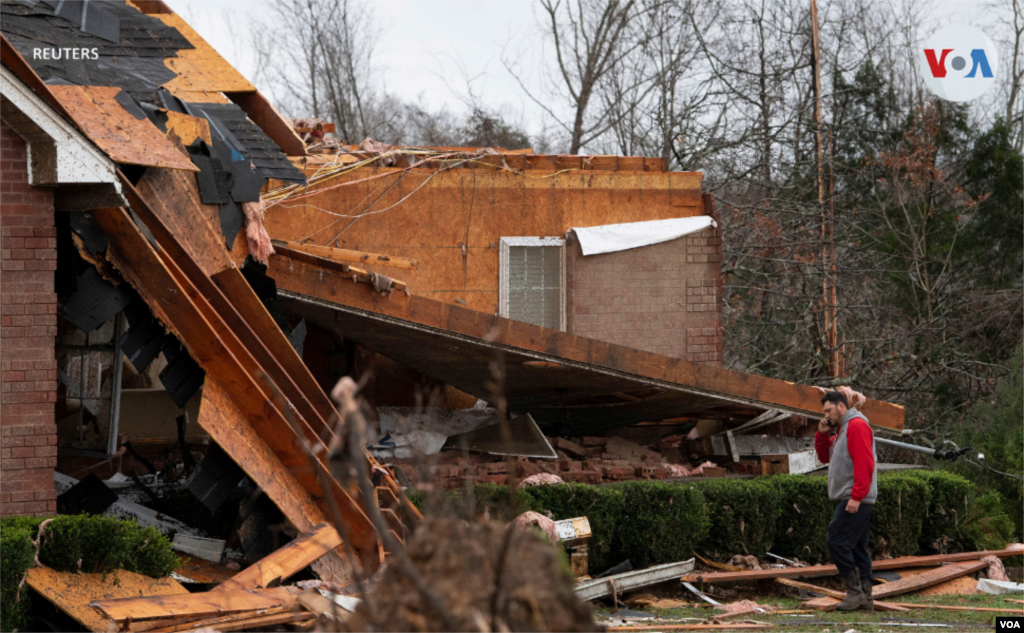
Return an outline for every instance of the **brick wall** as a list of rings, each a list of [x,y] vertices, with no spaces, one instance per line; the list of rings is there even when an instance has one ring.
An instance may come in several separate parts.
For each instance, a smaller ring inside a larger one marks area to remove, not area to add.
[[[584,257],[577,240],[570,236],[566,249],[567,317],[569,331],[579,335],[695,362],[721,363],[722,357],[721,300],[721,231],[720,226],[664,243],[630,250]]]
[[[56,329],[56,296],[54,292],[54,272],[56,268],[56,237],[52,190],[28,185],[26,144],[7,124],[0,123],[0,285],[0,515],[41,515],[56,512],[53,474],[57,458],[55,414],[56,388],[56,362],[54,352]]]

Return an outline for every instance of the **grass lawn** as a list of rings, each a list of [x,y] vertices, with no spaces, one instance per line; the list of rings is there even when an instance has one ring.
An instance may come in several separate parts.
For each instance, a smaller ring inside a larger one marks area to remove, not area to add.
[[[906,631],[993,630],[996,613],[945,610],[925,608],[908,612],[859,611],[847,613],[816,611],[801,616],[764,614],[748,619],[771,624],[785,633],[816,632],[844,633],[850,630],[878,632],[885,631]],[[888,600],[892,602],[985,608],[1017,609],[1024,616],[1024,605],[1007,601],[1007,597],[1021,600],[1021,596],[968,595],[920,596],[907,595]],[[717,610],[706,608],[684,608],[660,610],[651,608],[633,608],[633,610],[655,615],[664,620],[674,620],[686,618],[709,619]],[[789,597],[744,595],[742,599],[752,599],[763,605],[773,606],[783,610],[799,609],[801,600]],[[943,628],[898,626],[898,622],[907,623],[944,623],[952,625],[954,629]],[[609,615],[617,609],[605,607],[597,609],[599,614]],[[658,625],[650,621],[639,621],[629,623],[641,626]],[[691,600],[691,595],[681,598]]]

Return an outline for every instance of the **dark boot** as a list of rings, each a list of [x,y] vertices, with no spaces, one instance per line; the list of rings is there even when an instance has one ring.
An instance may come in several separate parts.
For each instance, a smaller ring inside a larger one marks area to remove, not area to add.
[[[860,578],[862,592],[865,602],[864,610],[869,611],[874,611],[874,603],[872,593],[873,584],[871,578]]]
[[[845,598],[835,606],[835,610],[840,611],[853,611],[864,607],[866,603],[864,594],[862,590],[859,574],[857,570],[853,570],[844,576],[847,592]]]

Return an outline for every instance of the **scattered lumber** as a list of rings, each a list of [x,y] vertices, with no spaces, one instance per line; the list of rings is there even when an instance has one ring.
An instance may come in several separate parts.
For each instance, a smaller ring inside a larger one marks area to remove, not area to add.
[[[740,623],[738,624],[726,623],[724,624],[684,624],[666,625],[608,627],[606,631],[621,631],[625,632],[632,631],[678,631],[693,630],[697,631],[702,630],[712,631],[719,630],[758,630],[774,628],[774,625],[768,624],[760,624]]]
[[[134,621],[148,619],[210,614],[215,615],[291,606],[296,606],[295,596],[288,588],[281,587],[269,589],[225,590],[191,594],[163,595],[133,598],[100,600],[91,602],[89,606],[96,607],[113,620],[120,621],[130,618]]]
[[[207,628],[216,628],[222,625],[282,613],[295,613],[294,607],[278,607],[270,609],[264,609],[215,617],[203,616],[194,616],[179,618],[167,618],[145,621],[141,623],[133,622],[127,625],[129,632],[140,631],[147,631],[151,633],[175,633]]]
[[[305,611],[289,612],[245,618],[240,618],[236,620],[219,622],[206,621],[196,622],[194,627],[182,629],[171,629],[176,631],[208,630],[207,626],[215,626],[215,630],[220,632],[253,630],[259,628],[287,624],[309,624],[317,618],[314,614]],[[155,633],[160,633],[162,630],[154,630]]]
[[[889,603],[899,606],[905,607],[909,609],[935,609],[949,611],[981,612],[998,613],[1015,614],[1019,615],[1024,614],[1024,609],[1007,609],[984,607],[952,606],[950,605],[925,604],[907,603]]]
[[[261,560],[229,579],[211,591],[225,591],[266,587],[274,580],[285,580],[316,560],[341,545],[341,537],[333,526],[325,523],[317,526],[313,531],[305,533]]]
[[[987,568],[989,563],[980,561],[955,563],[938,567],[932,570],[880,585],[874,588],[873,595],[876,599],[913,592],[922,589]]]
[[[832,606],[845,597],[845,593],[789,579],[775,579],[778,583],[816,593],[821,594],[829,599],[829,601],[825,601],[821,599],[815,599],[822,602],[808,601],[804,606],[821,609]],[[877,596],[873,595],[875,609],[885,611],[908,611],[908,609],[874,599]]]
[[[691,582],[704,582],[717,584],[732,582],[744,582],[782,578],[807,578],[838,575],[835,565],[817,565],[800,568],[790,568],[740,571],[736,572],[703,572],[684,575],[680,580]],[[873,568],[879,570],[887,570],[916,567],[930,567],[953,562],[977,561],[986,556],[994,556],[1003,559],[1024,554],[1024,544],[1016,544],[1002,550],[913,557],[904,557],[873,562]]]

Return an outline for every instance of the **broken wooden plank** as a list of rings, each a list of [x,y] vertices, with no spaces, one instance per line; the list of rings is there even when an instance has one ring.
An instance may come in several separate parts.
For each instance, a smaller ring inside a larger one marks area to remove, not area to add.
[[[276,249],[280,246],[294,251],[298,251],[326,259],[341,263],[372,265],[410,270],[418,268],[418,261],[400,257],[391,257],[384,255],[318,245],[276,240],[271,240]]]
[[[350,281],[354,280],[358,283],[373,285],[369,272],[365,270],[346,263],[340,262],[307,252],[291,248],[279,242],[275,247],[275,255],[294,261],[301,262],[308,266],[337,274]],[[402,291],[407,290],[408,286],[403,280],[391,279],[394,291]]]
[[[690,582],[725,583],[732,582],[766,580],[778,578],[807,578],[838,575],[835,565],[816,565],[799,568],[793,568],[754,570],[735,572],[707,572],[693,573],[683,576],[682,580]],[[874,570],[891,570],[916,567],[930,567],[950,562],[976,561],[990,555],[1003,559],[1024,554],[1024,544],[1015,544],[1005,549],[1001,550],[912,557],[904,557],[885,560],[873,561],[872,565]]]
[[[1004,609],[989,607],[976,607],[960,606],[942,605],[922,603],[887,603],[889,604],[902,607],[909,609],[933,609],[949,611],[981,612],[1015,614],[1019,615],[1024,614],[1024,609]]]
[[[197,625],[191,628],[173,629],[177,631],[208,630],[207,624],[218,632],[256,630],[260,628],[288,624],[292,624],[305,628],[317,618],[314,614],[303,611],[294,611],[269,615],[265,615],[249,618],[239,618],[235,620],[220,619],[195,623]],[[153,633],[160,633],[165,629],[155,629]]]
[[[115,162],[191,172],[200,171],[189,158],[168,141],[156,126],[147,118],[138,119],[114,98],[122,91],[117,87],[62,85],[50,85],[49,89],[62,104],[80,130]]]
[[[313,531],[305,533],[281,548],[240,572],[226,582],[214,589],[214,591],[244,588],[254,588],[265,587],[275,580],[282,581],[293,575],[325,554],[341,545],[341,537],[333,526],[325,523],[317,526]]]
[[[172,633],[212,628],[240,621],[250,621],[257,618],[284,613],[295,614],[294,606],[280,607],[233,614],[215,618],[196,616],[183,618],[163,619],[152,620],[141,623],[132,622],[128,627],[129,633],[137,631],[149,631],[153,633]]]
[[[102,574],[89,574],[58,572],[47,567],[35,567],[29,569],[26,576],[26,582],[31,588],[90,631],[106,633],[112,621],[91,607],[90,603],[97,599],[133,598],[145,596],[188,595],[188,590],[172,578],[156,579],[123,570]]]
[[[217,592],[192,593],[112,599],[94,600],[88,605],[100,610],[110,618],[117,621],[122,621],[130,617],[133,621],[194,615],[212,615],[251,611],[284,607],[296,607],[295,596],[290,589],[283,587],[266,589],[236,590]]]
[[[941,566],[923,573],[901,578],[892,582],[887,582],[874,588],[873,597],[880,598],[914,592],[956,578],[988,568],[988,562],[980,561],[953,563]]]
[[[165,135],[169,140],[172,133],[176,136],[181,145],[186,146],[192,145],[197,140],[202,140],[212,146],[212,140],[208,120],[169,110],[165,112],[167,118]]]
[[[836,591],[811,584],[792,580],[790,579],[781,578],[776,580],[778,583],[807,591],[821,594],[831,599],[842,600],[846,595],[844,592]],[[885,602],[875,599],[877,596],[873,593],[872,597],[876,609],[884,611],[907,611],[907,609]]]
[[[251,121],[257,126],[288,156],[305,156],[307,153],[305,144],[288,122],[282,117],[268,100],[260,92],[227,92],[226,96],[243,110]]]

